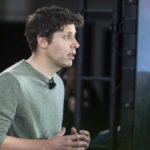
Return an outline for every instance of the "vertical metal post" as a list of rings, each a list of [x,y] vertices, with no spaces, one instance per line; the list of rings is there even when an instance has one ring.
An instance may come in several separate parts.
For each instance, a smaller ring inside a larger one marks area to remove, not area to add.
[[[81,115],[82,99],[82,63],[83,47],[83,30],[82,28],[78,30],[78,41],[80,45],[80,49],[79,47],[77,54],[78,52],[77,57],[77,64],[76,79],[76,103],[75,118],[75,126],[77,129],[78,130],[79,130],[81,122]]]
[[[75,117],[75,126],[77,129],[78,130],[79,130],[81,123],[81,116],[82,100],[82,58],[84,45],[83,42],[84,44],[83,39],[84,33],[83,29],[84,31],[83,27],[79,29],[78,30],[78,41],[80,46],[77,52],[77,64],[76,68],[77,66],[76,77],[76,102]],[[78,10],[79,12],[83,12],[84,8],[84,0],[78,0]]]
[[[114,0],[114,8],[113,19],[113,23],[112,32],[113,30],[112,37],[112,52],[111,69],[111,74],[110,91],[110,119],[109,126],[110,130],[109,143],[109,150],[114,150],[115,146],[115,133],[116,135],[115,130],[116,130],[115,127],[115,105],[116,101],[115,96],[116,77],[116,34],[117,30],[118,14],[118,5],[119,1],[118,0]]]

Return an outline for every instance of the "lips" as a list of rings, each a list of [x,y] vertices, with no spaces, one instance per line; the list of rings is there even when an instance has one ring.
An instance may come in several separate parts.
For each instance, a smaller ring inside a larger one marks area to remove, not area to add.
[[[69,59],[73,60],[75,57],[75,53],[69,53],[68,55]]]

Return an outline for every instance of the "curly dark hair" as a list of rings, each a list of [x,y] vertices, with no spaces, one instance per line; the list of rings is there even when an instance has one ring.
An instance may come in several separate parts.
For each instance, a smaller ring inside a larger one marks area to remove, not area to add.
[[[32,52],[35,52],[37,49],[37,36],[46,37],[49,44],[52,40],[53,36],[54,33],[58,31],[62,31],[65,25],[72,24],[74,24],[76,28],[83,26],[84,21],[83,16],[82,16],[78,13],[73,13],[68,9],[55,6],[51,6],[53,7],[43,7],[38,9],[32,14],[28,16],[27,21],[25,27],[25,35],[27,39],[27,41]]]

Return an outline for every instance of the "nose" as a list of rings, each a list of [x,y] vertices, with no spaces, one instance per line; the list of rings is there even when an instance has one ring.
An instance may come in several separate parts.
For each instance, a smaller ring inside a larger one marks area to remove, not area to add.
[[[79,48],[79,44],[76,40],[76,45],[77,43],[76,48]]]
[[[75,38],[72,43],[72,48],[76,48],[75,49],[79,48],[79,44]]]

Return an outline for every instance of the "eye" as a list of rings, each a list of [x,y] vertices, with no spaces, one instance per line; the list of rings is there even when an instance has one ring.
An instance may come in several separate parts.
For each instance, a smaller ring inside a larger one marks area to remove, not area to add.
[[[72,37],[70,35],[66,35],[65,34],[64,39],[70,39]]]

